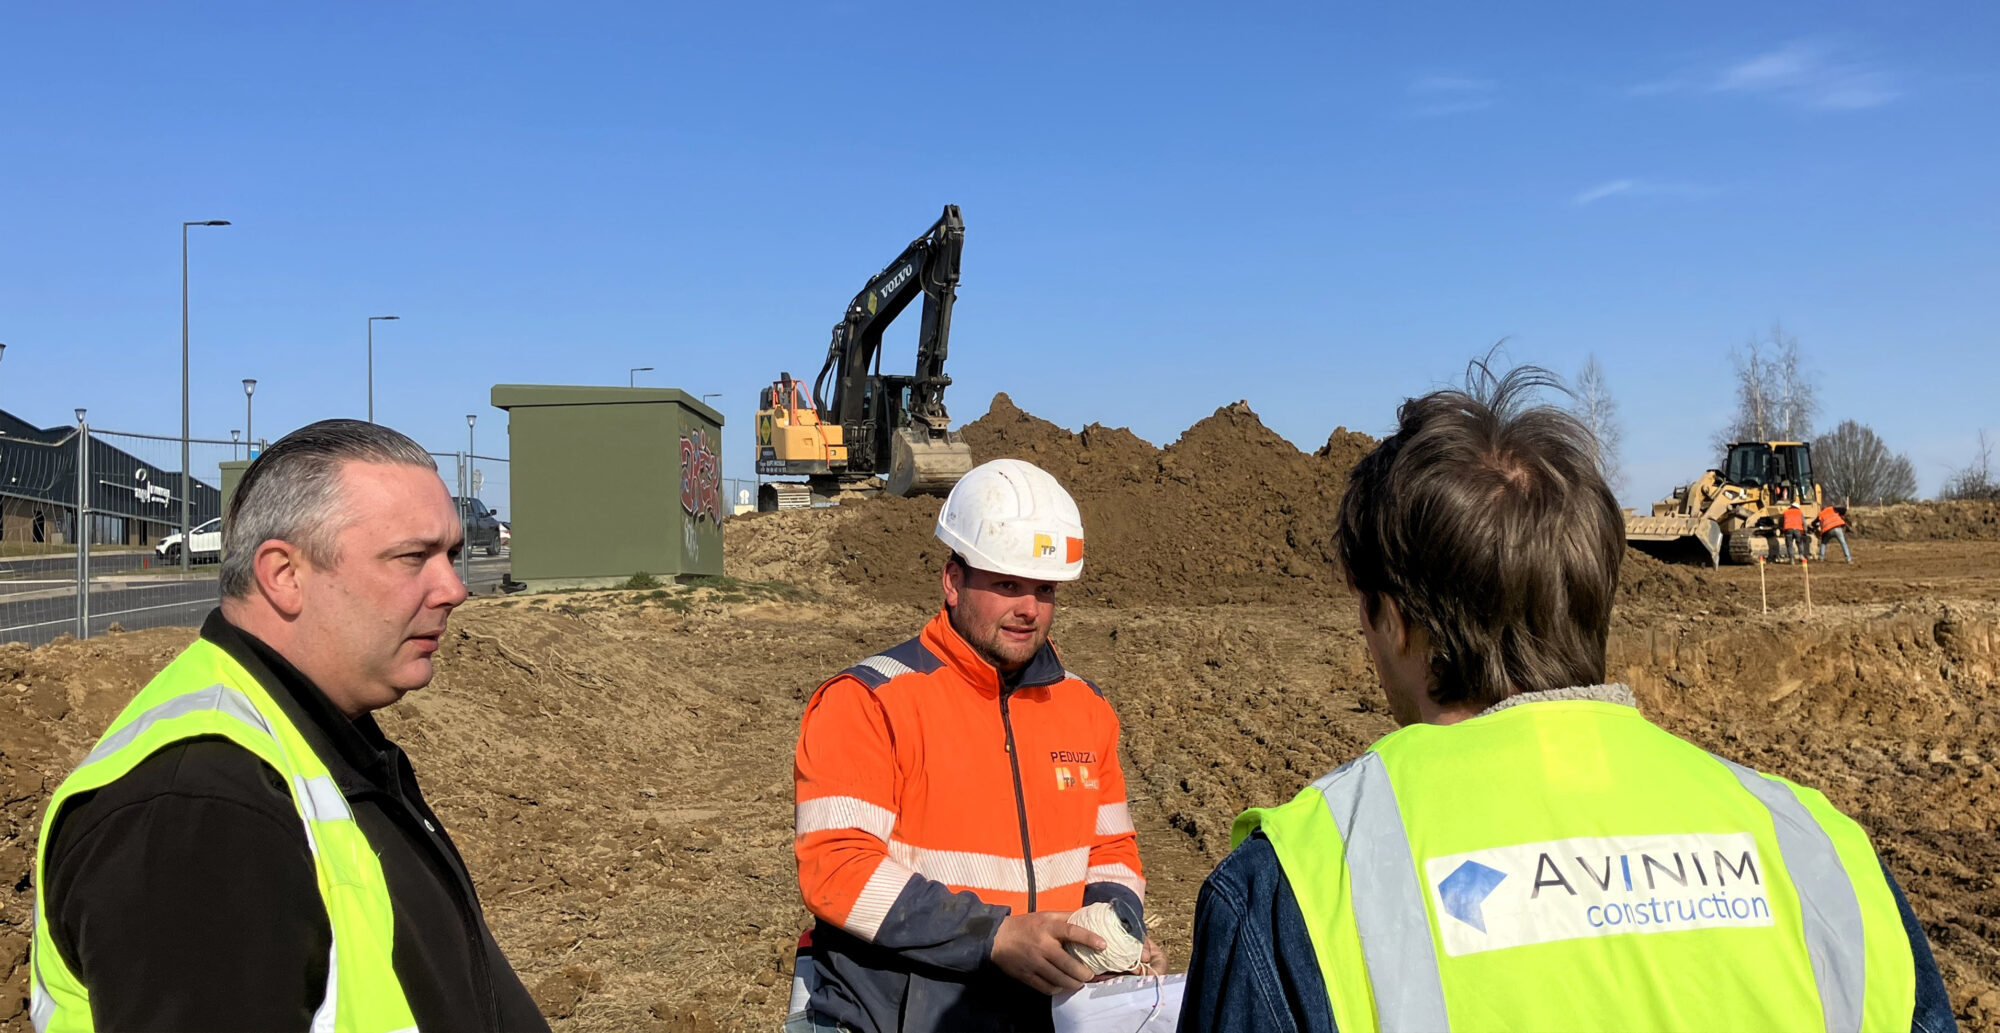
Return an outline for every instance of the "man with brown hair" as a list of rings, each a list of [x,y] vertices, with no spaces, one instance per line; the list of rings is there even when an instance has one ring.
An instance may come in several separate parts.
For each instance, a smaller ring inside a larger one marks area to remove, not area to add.
[[[1467,391],[1439,391],[1402,405],[1398,430],[1355,466],[1339,515],[1335,548],[1357,601],[1360,630],[1400,729],[1282,806],[1248,811],[1236,821],[1233,850],[1202,887],[1180,1029],[1240,1033],[1382,1029],[1951,1029],[1954,1020],[1922,930],[1860,828],[1817,793],[1711,755],[1645,721],[1628,687],[1605,683],[1605,649],[1623,544],[1621,512],[1599,473],[1589,433],[1570,416],[1533,400],[1554,378],[1532,367],[1497,376],[1475,362]]]

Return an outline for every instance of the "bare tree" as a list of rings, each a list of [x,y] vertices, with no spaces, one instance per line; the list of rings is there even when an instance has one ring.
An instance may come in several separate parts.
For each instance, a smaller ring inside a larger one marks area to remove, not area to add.
[[[1737,406],[1729,424],[1716,436],[1717,451],[1735,441],[1807,440],[1819,408],[1817,388],[1808,374],[1797,339],[1785,333],[1780,325],[1774,324],[1767,338],[1752,338],[1735,354]]]
[[[1938,497],[1943,500],[2000,500],[2000,482],[1995,482],[1992,470],[1992,445],[1985,430],[1981,429],[1978,434],[1978,443],[1973,460],[1966,466],[1955,470]]]
[[[1845,420],[1813,443],[1813,458],[1816,477],[1828,502],[1838,504],[1880,505],[1914,500],[1917,495],[1917,485],[1912,462],[1907,455],[1892,453],[1872,428],[1852,420]]]
[[[1595,439],[1602,476],[1614,492],[1622,488],[1624,479],[1621,460],[1622,442],[1622,428],[1617,419],[1617,405],[1609,390],[1604,370],[1597,356],[1592,353],[1578,374],[1572,392],[1571,413],[1589,429]]]

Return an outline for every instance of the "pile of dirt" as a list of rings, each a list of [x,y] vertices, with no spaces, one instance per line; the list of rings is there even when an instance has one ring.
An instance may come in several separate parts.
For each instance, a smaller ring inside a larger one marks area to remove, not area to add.
[[[978,462],[1016,457],[1045,468],[1067,487],[1082,511],[1088,539],[1086,577],[1063,592],[1065,601],[1120,606],[1189,601],[1247,603],[1325,596],[1340,591],[1333,564],[1331,534],[1349,468],[1376,443],[1366,435],[1337,428],[1322,449],[1308,455],[1265,426],[1243,401],[1219,409],[1165,448],[1157,448],[1125,429],[1096,424],[1074,433],[1025,412],[1000,393],[987,414],[960,430]],[[827,511],[777,513],[733,521],[728,529],[731,573],[741,577],[796,574],[815,580],[826,575],[882,601],[929,606],[937,599],[938,550],[925,547],[940,500],[882,498]]]
[[[1847,514],[1855,536],[1887,541],[2000,540],[2000,501],[1953,501],[1912,503],[1883,507],[1854,507]]]

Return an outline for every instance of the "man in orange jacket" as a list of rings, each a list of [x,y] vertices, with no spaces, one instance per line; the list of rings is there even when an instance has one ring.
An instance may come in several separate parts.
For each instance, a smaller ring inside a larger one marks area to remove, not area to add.
[[[1831,505],[1826,505],[1813,521],[1813,529],[1818,537],[1818,551],[1815,559],[1823,560],[1825,556],[1827,538],[1831,536],[1837,539],[1847,563],[1852,564],[1852,557],[1844,531],[1846,524],[1844,517]]]
[[[1065,950],[1066,943],[1102,950],[1102,938],[1069,922],[1072,911],[1099,900],[1112,905],[1133,937],[1143,939],[1144,882],[1118,755],[1119,721],[1099,689],[1065,669],[1048,639],[1057,586],[1082,574],[1083,529],[1074,501],[1048,473],[1019,460],[994,460],[971,471],[955,486],[938,517],[935,534],[952,551],[942,571],[943,607],[917,637],[853,666],[821,685],[807,706],[795,755],[795,849],[803,898],[817,920],[799,966],[810,1004],[787,1024],[787,1030],[1046,1030],[1052,1027],[1050,994],[1076,989],[1095,974]],[[1164,964],[1149,941],[1146,960]]]
[[[1805,523],[1802,510],[1797,501],[1793,501],[1782,513],[1780,520],[1781,543],[1783,547],[1783,558],[1778,562],[1804,562],[1809,559],[1808,550],[1805,534]]]

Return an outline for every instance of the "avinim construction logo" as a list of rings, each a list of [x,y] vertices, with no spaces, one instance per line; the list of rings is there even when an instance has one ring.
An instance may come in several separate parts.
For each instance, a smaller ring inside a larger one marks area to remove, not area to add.
[[[1773,922],[1764,865],[1752,834],[1583,838],[1516,845],[1427,859],[1424,866],[1445,950],[1451,956],[1584,937],[1725,927],[1770,926]]]

